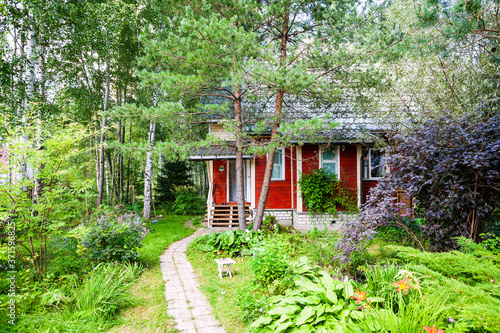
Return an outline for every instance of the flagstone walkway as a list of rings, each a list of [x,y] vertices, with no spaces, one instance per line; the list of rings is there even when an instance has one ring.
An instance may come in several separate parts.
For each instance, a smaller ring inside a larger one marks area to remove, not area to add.
[[[165,293],[168,305],[168,314],[173,317],[177,325],[174,327],[182,332],[189,333],[225,333],[226,331],[219,324],[213,315],[211,307],[203,293],[199,289],[199,284],[197,280],[193,269],[185,253],[188,245],[195,237],[215,231],[204,228],[197,230],[194,234],[170,245],[170,246],[160,258],[160,264],[163,278],[167,287]],[[214,270],[218,269],[214,262]]]

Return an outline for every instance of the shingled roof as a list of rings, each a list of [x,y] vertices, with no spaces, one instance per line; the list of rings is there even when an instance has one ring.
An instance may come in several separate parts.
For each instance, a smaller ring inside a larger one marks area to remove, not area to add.
[[[321,143],[364,143],[369,144],[375,142],[375,134],[385,132],[386,129],[372,118],[356,109],[354,100],[351,98],[344,98],[332,103],[314,103],[295,98],[289,96],[285,98],[283,106],[283,122],[293,122],[300,119],[307,120],[316,117],[323,117],[328,111],[329,115],[327,122],[336,123],[339,125],[331,130],[319,133],[315,138],[307,138],[302,135],[295,136],[290,142],[293,143],[306,143],[310,142]],[[245,119],[268,120],[270,125],[274,114],[275,98],[268,98],[253,102],[245,101],[242,106],[242,112]],[[191,154],[189,160],[212,159],[228,159],[235,158],[236,149],[231,146],[218,145],[199,149]],[[246,130],[249,135],[253,134],[253,125],[247,125]],[[217,122],[218,117],[210,117],[211,122]],[[258,134],[262,135],[270,135],[270,130]],[[244,158],[253,158],[250,154]],[[227,114],[231,114],[230,110]]]
[[[222,145],[214,145],[207,147],[199,148],[191,153],[188,160],[217,160],[236,159],[236,149],[234,146]],[[246,159],[252,159],[254,155],[244,155],[243,158]],[[234,144],[234,142],[228,142],[228,144]]]

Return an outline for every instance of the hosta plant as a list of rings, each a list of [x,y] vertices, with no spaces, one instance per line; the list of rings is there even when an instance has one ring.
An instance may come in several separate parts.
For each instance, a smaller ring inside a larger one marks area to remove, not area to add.
[[[373,303],[381,302],[381,299],[372,297],[363,297],[363,304],[356,299],[353,282],[347,279],[343,281],[333,279],[328,272],[313,268],[307,264],[306,260],[302,258],[299,262],[293,265],[293,272],[298,275],[294,280],[294,286],[281,295],[271,298],[267,312],[251,324],[249,328],[253,328],[260,332],[340,332],[345,332],[349,322],[363,317],[362,309]]]

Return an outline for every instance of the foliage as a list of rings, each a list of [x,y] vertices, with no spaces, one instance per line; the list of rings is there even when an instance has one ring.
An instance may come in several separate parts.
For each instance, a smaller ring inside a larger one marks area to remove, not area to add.
[[[199,195],[198,189],[194,186],[178,186],[174,185],[171,191],[175,197],[175,200],[172,207],[172,213],[180,215],[197,215],[202,214],[206,211],[206,207],[205,202]]]
[[[28,286],[29,292],[22,290],[18,301],[20,317],[16,325],[27,330],[44,332],[55,331],[69,331],[73,332],[98,331],[110,325],[109,320],[119,310],[134,303],[129,291],[130,285],[134,282],[142,271],[142,266],[135,264],[115,264],[101,263],[88,273],[82,282],[76,275],[68,276],[64,279],[54,280],[47,279],[42,282],[32,283]],[[32,301],[31,307],[26,306]]]
[[[291,232],[291,227],[287,227],[280,224],[275,216],[271,214],[266,214],[261,226],[260,230],[265,234],[274,233],[278,234],[283,233]]]
[[[40,124],[37,130],[35,124],[29,124],[24,128],[24,133],[18,132],[8,123],[4,124],[13,135],[5,139],[6,147],[13,156],[9,160],[9,168],[0,168],[0,178],[11,179],[0,186],[0,233],[6,237],[8,228],[15,228],[15,246],[17,255],[25,269],[30,266],[38,277],[45,274],[49,265],[49,257],[47,251],[49,239],[62,235],[65,229],[74,225],[75,221],[83,220],[87,200],[89,199],[88,190],[91,185],[89,180],[86,176],[84,167],[76,163],[83,157],[78,148],[87,135],[86,129],[76,123],[66,124],[62,123],[52,125],[50,129]],[[47,135],[43,149],[38,149],[36,137],[42,134]],[[30,139],[24,140],[17,139],[23,135],[31,135]],[[6,244],[7,238],[2,237],[0,241],[1,245]]]
[[[295,288],[287,290],[283,295],[276,296],[270,299],[269,310],[262,316],[249,326],[253,328],[258,328],[260,332],[292,332],[294,327],[297,332],[306,332],[327,330],[338,331],[345,331],[349,320],[353,318],[359,318],[360,313],[355,311],[359,306],[350,300],[354,294],[352,281],[348,280],[344,282],[335,280],[326,272],[322,270],[314,270],[303,257],[295,266],[295,272],[302,274],[294,279]]]
[[[489,233],[486,234],[480,234],[483,240],[482,240],[481,244],[491,252],[499,257],[500,253],[500,237]]]
[[[398,214],[403,205],[394,203],[396,190],[405,189],[407,195],[412,196],[426,222],[422,227],[423,234],[429,240],[431,249],[441,251],[457,247],[454,237],[463,236],[475,239],[478,230],[488,216],[498,204],[500,197],[498,191],[500,180],[500,156],[497,151],[500,141],[500,116],[481,118],[481,114],[475,112],[454,120],[449,113],[443,113],[438,119],[431,119],[408,134],[394,134],[391,138],[391,145],[386,150],[386,162],[390,170],[372,191],[368,202],[362,209],[359,221],[349,221],[345,224],[344,235],[338,247],[345,253],[344,260],[348,260],[348,253],[361,249],[366,242],[374,236],[376,228],[389,225],[404,226],[401,221],[404,217]]]
[[[336,175],[331,173],[326,169],[321,168],[312,170],[309,174],[302,174],[298,182],[297,182],[302,194],[304,204],[309,210],[311,212],[336,214],[339,208],[349,211],[357,211],[357,200],[355,195],[345,187],[345,186],[341,181],[337,179]]]
[[[120,308],[131,304],[132,300],[128,291],[129,284],[135,280],[141,273],[143,268],[136,264],[126,264],[120,265],[100,264],[88,275],[79,291],[75,296],[75,316],[85,318],[91,318],[95,316],[101,316],[106,317],[112,315]]]
[[[288,260],[281,242],[276,242],[271,239],[268,239],[261,243],[256,245],[252,250],[254,254],[250,265],[255,277],[254,282],[266,286],[274,293],[281,293],[284,287],[286,287],[288,283],[285,278],[290,276]]]
[[[137,251],[142,245],[142,241],[149,232],[149,230],[145,223],[136,214],[126,214],[121,216],[103,215],[99,217],[83,240],[83,244],[87,250],[87,252],[91,259],[97,261],[128,261],[135,260],[141,255]]]
[[[250,249],[256,244],[258,244],[262,239],[259,233],[249,230],[243,231],[239,229],[234,230],[236,231],[230,230],[220,233],[213,232],[207,235],[198,237],[190,244],[190,248],[198,251],[215,253],[226,252],[232,256],[239,255],[242,251]]]
[[[184,186],[191,186],[193,185],[189,174],[191,170],[186,161],[177,160],[177,161],[165,161],[157,178],[157,183],[156,190],[157,194],[155,197],[160,203],[173,202],[176,200],[176,192],[175,187]]]
[[[449,305],[448,316],[455,318],[467,319],[470,326],[478,330],[484,329],[488,331],[496,332],[500,331],[500,300],[500,290],[496,284],[500,276],[500,258],[496,257],[491,253],[485,252],[484,247],[471,246],[466,254],[455,251],[443,253],[436,253],[422,252],[408,247],[396,246],[388,246],[388,250],[393,251],[393,255],[400,263],[404,263],[406,270],[415,272],[423,277],[421,285],[426,299],[430,302],[441,302]],[[473,244],[469,239],[467,244]]]
[[[306,255],[312,264],[321,266],[326,269],[338,266],[338,251],[335,245],[338,242],[339,236],[338,232],[331,231],[326,228],[322,230],[315,228],[301,237],[305,240],[301,245],[305,251],[304,255]]]

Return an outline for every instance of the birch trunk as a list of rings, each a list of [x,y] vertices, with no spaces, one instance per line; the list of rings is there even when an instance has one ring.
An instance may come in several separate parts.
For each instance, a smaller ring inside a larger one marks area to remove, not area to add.
[[[144,197],[143,218],[150,221],[151,215],[151,211],[152,189],[152,177],[153,155],[153,151],[155,131],[155,123],[152,121],[150,121],[149,136],[148,145],[149,143],[149,148],[147,154],[144,179],[145,183],[144,184]]]
[[[276,150],[272,149],[268,154],[263,182],[256,212],[253,225],[253,230],[259,230],[261,226],[268,196],[275,157]],[[277,139],[278,129],[281,120],[284,95],[284,89],[278,89],[277,93],[271,140],[272,143]],[[286,66],[286,60],[287,46],[289,27],[289,11],[286,11],[283,18],[283,27],[281,39],[281,44],[280,67]]]
[[[150,122],[148,144],[149,144],[146,161],[144,180],[144,199],[143,214],[143,218],[150,221],[151,215],[152,186],[152,178],[153,156],[153,152],[155,132],[155,123],[151,120]],[[158,92],[156,91],[154,95],[153,107],[156,107],[158,102]]]
[[[107,128],[107,120],[105,116],[103,117],[100,140],[99,168],[98,187],[98,193],[97,204],[98,208],[102,203],[103,199],[105,167],[105,153],[104,149],[105,141],[105,132]],[[106,85],[105,94],[104,107],[104,111],[107,111],[109,103],[110,85],[110,78],[109,65],[108,63],[107,70]]]

